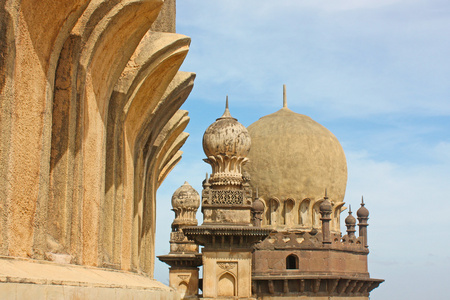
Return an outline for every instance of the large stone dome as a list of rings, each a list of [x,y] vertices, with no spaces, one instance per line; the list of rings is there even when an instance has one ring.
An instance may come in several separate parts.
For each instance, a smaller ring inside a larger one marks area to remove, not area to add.
[[[307,116],[293,112],[288,107],[284,107],[278,111],[260,119],[248,127],[249,133],[252,141],[252,145],[248,156],[249,162],[244,169],[250,174],[252,187],[258,188],[261,197],[267,199],[273,197],[283,200],[289,198],[300,200],[308,198],[313,201],[323,198],[326,188],[331,201],[342,202],[345,194],[347,178],[347,166],[344,152],[337,138],[327,129]]]

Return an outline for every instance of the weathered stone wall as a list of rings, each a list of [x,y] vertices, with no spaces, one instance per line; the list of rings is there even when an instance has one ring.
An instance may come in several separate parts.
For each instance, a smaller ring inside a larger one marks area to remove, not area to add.
[[[321,249],[303,250],[279,250],[275,251],[265,250],[259,250],[254,252],[254,261],[259,262],[253,265],[253,270],[254,274],[263,275],[267,274],[288,275],[286,276],[299,274],[304,275],[341,275],[365,277],[369,277],[367,262],[367,253],[360,253],[326,249]],[[292,269],[287,269],[286,262],[286,258],[290,255],[295,255],[298,260],[298,268]]]
[[[194,73],[177,72],[189,49],[190,38],[175,33],[175,1],[151,0],[0,0],[0,7],[0,208],[0,256],[42,260],[139,272],[152,276],[154,256],[155,206],[156,190],[181,157],[180,149],[189,134],[183,132],[189,120],[187,112],[178,110],[193,88]]]

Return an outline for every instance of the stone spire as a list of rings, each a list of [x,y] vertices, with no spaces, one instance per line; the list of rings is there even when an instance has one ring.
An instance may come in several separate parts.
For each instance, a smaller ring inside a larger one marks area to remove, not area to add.
[[[283,88],[283,108],[287,108],[287,101],[286,90],[286,86],[284,83]]]

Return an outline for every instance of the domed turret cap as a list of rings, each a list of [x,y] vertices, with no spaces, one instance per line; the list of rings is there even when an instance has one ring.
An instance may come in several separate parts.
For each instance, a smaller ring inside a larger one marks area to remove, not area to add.
[[[320,204],[319,208],[321,212],[332,212],[332,205],[328,198],[327,193],[327,191],[325,191],[325,194],[324,201]]]
[[[363,198],[362,199],[361,206],[358,210],[357,213],[357,217],[360,218],[367,218],[369,216],[369,212],[367,208],[366,209],[365,204]]]
[[[356,220],[354,216],[352,215],[351,206],[349,208],[349,215],[346,217],[345,222],[346,225],[354,225],[356,224]]]
[[[259,199],[258,194],[258,190],[256,190],[256,198],[253,203],[252,206],[252,210],[255,212],[264,212],[264,203]]]
[[[246,128],[234,118],[230,114],[228,106],[228,98],[227,96],[225,113],[208,127],[203,136],[203,148],[207,157],[220,155],[223,156],[231,156],[246,157],[250,149],[251,141],[250,136]]]
[[[198,192],[190,185],[186,181],[184,184],[175,191],[172,197],[172,205],[174,209],[179,208],[188,208],[197,209],[200,205],[200,196]]]

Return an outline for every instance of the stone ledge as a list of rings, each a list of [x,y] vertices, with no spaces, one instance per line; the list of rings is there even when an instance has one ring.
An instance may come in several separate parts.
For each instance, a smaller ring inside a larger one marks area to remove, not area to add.
[[[158,299],[171,300],[179,299],[178,294],[172,289],[153,279],[129,272],[66,264],[58,264],[51,262],[5,257],[0,257],[0,295],[7,297],[2,299],[85,299]],[[30,298],[26,295],[36,295]]]

